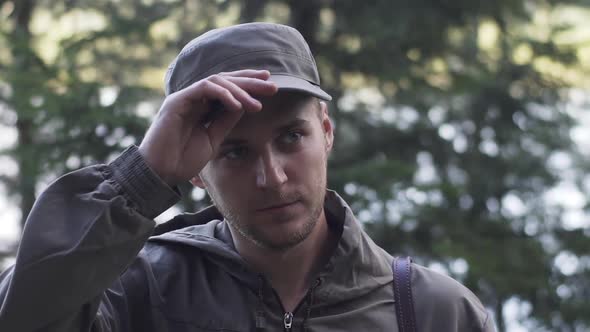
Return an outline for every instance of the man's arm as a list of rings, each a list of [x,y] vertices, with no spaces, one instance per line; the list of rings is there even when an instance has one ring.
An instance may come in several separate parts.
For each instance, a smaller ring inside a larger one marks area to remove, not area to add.
[[[25,227],[15,266],[4,272],[0,279],[0,331],[32,331],[38,329],[64,331],[64,324],[76,324],[76,330],[88,330],[94,323],[103,326],[113,326],[114,322],[95,320],[103,291],[111,286],[135,257],[153,230],[155,224],[152,218],[176,202],[178,198],[177,194],[160,180],[146,165],[135,147],[126,151],[110,165],[93,166],[63,176],[50,186],[38,199],[30,214]],[[113,313],[104,312],[100,317],[113,317]],[[104,308],[114,308],[109,303]],[[55,329],[49,326],[61,327]]]
[[[153,218],[173,204],[178,198],[171,188],[196,176],[214,154],[225,137],[245,112],[261,111],[261,105],[252,95],[266,96],[277,92],[275,84],[266,80],[270,77],[269,71],[243,70],[235,72],[213,75],[167,97],[139,148],[130,148],[109,165],[92,166],[61,177],[40,196],[27,219],[15,265],[0,276],[0,331],[127,331],[129,326],[125,288],[118,278],[132,262],[153,230],[155,224]],[[212,120],[210,116],[212,101],[223,104],[224,111]]]

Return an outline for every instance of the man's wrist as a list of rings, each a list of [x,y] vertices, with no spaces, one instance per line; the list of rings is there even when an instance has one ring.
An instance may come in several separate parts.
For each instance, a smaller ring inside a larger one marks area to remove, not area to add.
[[[152,170],[136,146],[131,146],[112,162],[109,165],[112,171],[113,177],[120,185],[126,195],[134,204],[140,213],[150,218],[154,218],[180,200],[180,195],[178,189],[172,187],[163,179]]]

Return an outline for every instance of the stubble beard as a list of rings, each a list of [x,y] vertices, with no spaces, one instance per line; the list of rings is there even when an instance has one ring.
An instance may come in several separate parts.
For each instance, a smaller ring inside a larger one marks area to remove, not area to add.
[[[323,206],[326,190],[324,185],[323,190],[316,201],[311,203],[313,204],[310,211],[303,224],[295,230],[285,235],[274,236],[265,232],[253,222],[253,223],[244,222],[239,215],[221,206],[216,205],[230,226],[235,230],[243,237],[257,246],[263,249],[275,252],[283,252],[294,247],[305,240],[312,232],[320,218],[323,212]],[[276,238],[280,238],[280,241],[276,241]]]
[[[263,249],[275,252],[283,252],[294,247],[309,237],[323,213],[323,209],[327,186],[326,171],[323,172],[322,178],[313,189],[313,195],[317,193],[317,197],[311,203],[310,211],[304,223],[297,230],[293,231],[288,234],[279,236],[282,241],[276,241],[276,237],[264,232],[264,230],[257,226],[255,220],[248,222],[242,219],[240,215],[228,207],[211,195],[212,200],[225,219],[228,224],[244,238],[259,247]],[[310,195],[298,195],[297,197],[304,198],[305,196],[310,197]]]

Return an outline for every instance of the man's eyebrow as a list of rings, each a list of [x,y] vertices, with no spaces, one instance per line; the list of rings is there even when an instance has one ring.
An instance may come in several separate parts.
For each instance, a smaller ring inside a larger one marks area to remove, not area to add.
[[[287,131],[295,127],[307,125],[310,121],[300,118],[296,118],[280,126],[275,129],[276,132],[282,132]],[[221,146],[234,146],[245,145],[249,142],[245,139],[235,138],[229,138],[224,140],[221,144]]]
[[[310,122],[309,121],[304,119],[298,118],[295,119],[277,128],[275,131],[280,132],[282,132],[294,128],[292,127],[296,127],[306,125]]]
[[[221,144],[221,146],[242,145],[243,145],[247,143],[247,140],[243,139],[225,139]]]

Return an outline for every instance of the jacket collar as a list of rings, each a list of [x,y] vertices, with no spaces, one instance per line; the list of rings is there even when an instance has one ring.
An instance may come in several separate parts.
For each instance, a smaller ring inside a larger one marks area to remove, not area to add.
[[[356,297],[366,293],[377,287],[391,282],[392,278],[390,263],[392,257],[373,242],[364,231],[348,205],[335,191],[327,190],[324,208],[330,229],[339,233],[339,241],[329,261],[320,274],[324,285],[329,285],[321,288],[322,296],[325,300],[340,301]],[[249,269],[244,261],[235,249],[227,223],[223,221],[223,217],[213,205],[196,213],[187,213],[179,215],[167,222],[158,226],[149,241],[154,244],[163,245],[173,243],[199,249],[230,273],[234,274],[253,287],[258,287],[256,272]]]

